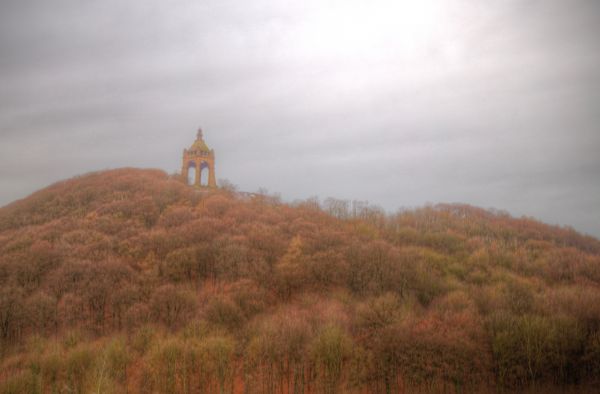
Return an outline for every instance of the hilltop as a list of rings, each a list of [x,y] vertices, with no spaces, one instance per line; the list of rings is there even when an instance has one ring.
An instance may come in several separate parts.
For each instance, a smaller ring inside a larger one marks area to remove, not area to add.
[[[159,170],[121,169],[88,174],[55,184],[0,209],[0,393],[92,392],[189,393],[220,392],[279,393],[389,392],[483,392],[500,390],[581,391],[600,382],[600,241],[570,229],[466,205],[440,204],[388,215],[375,207],[331,199],[320,205],[315,199],[287,204],[272,196],[239,194],[231,189],[200,193]]]

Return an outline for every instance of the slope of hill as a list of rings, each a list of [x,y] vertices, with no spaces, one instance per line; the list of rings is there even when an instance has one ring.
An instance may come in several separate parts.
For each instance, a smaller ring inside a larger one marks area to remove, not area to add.
[[[463,205],[440,205],[386,215],[376,208],[361,206],[350,209],[344,201],[329,200],[322,206],[312,200],[288,205],[268,196],[241,197],[230,191],[199,193],[157,170],[124,169],[94,173],[58,183],[0,209],[0,393],[103,392],[183,393],[226,392],[272,393],[399,392],[475,392],[530,389],[542,392],[584,389],[598,383],[600,375],[600,241],[566,229]]]

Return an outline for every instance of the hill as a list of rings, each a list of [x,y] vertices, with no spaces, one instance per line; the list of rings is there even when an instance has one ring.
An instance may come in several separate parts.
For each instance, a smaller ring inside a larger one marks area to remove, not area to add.
[[[260,393],[411,392],[478,392],[527,389],[538,392],[591,390],[600,378],[600,241],[568,229],[464,205],[436,205],[387,215],[377,208],[328,198],[323,204],[310,200],[286,205],[273,196],[242,196],[229,189],[200,194],[158,170],[121,169],[90,174],[60,182],[0,209],[0,393],[108,392],[173,393],[236,392]]]

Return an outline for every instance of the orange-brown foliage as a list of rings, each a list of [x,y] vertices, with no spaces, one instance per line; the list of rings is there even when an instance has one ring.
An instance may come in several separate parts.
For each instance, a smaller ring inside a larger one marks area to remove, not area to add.
[[[0,391],[13,392],[202,392],[342,392],[483,391],[501,386],[520,389],[526,386],[584,384],[599,381],[600,368],[600,241],[568,229],[465,205],[436,205],[389,215],[363,202],[326,199],[322,209],[315,199],[288,205],[275,197],[238,195],[233,188],[200,194],[159,170],[122,169],[89,174],[56,184],[0,209],[0,372]]]

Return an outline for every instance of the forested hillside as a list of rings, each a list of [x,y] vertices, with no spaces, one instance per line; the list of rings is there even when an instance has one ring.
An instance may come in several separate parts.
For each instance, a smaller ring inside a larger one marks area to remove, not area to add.
[[[158,170],[121,169],[90,174],[58,183],[0,209],[0,393],[312,393],[485,392],[532,390],[537,392],[590,391],[600,382],[600,241],[571,230],[464,205],[437,205],[388,215],[369,205],[329,199],[320,204],[314,199],[287,205],[274,196],[240,196],[231,189],[200,193]]]

